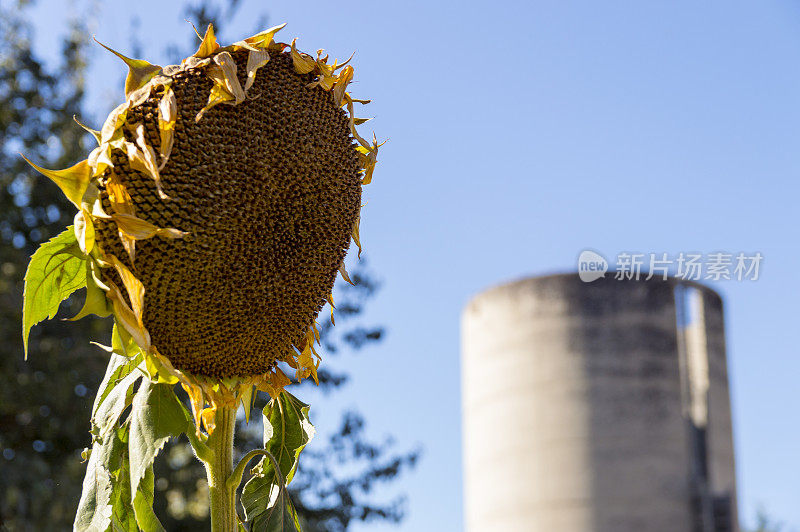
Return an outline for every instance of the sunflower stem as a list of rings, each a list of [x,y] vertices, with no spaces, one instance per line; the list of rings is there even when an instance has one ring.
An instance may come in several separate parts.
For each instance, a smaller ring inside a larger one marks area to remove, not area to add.
[[[236,414],[238,406],[226,406],[220,405],[217,409],[215,420],[215,428],[206,443],[210,450],[210,460],[205,461],[210,495],[212,532],[236,532],[238,521],[236,509],[236,486],[230,487],[227,482],[233,471],[233,443],[236,424]]]

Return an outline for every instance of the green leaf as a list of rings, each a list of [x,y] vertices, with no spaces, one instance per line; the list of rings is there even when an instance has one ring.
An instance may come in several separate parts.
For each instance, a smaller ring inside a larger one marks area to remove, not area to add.
[[[135,492],[147,471],[152,465],[156,456],[168,439],[194,429],[190,415],[174,393],[173,385],[165,384],[155,384],[145,379],[134,397],[130,417],[130,439],[129,443],[131,471],[131,492]]]
[[[92,274],[92,263],[89,259],[85,261],[86,273],[86,293],[84,303],[80,311],[74,316],[66,321],[77,321],[91,314],[97,315],[99,318],[108,317],[112,312],[112,307],[106,296],[105,291],[100,287]]]
[[[251,507],[257,503],[261,510],[247,518],[250,525],[250,532],[302,532],[299,517],[288,493],[284,476],[278,471],[272,482],[254,482],[255,488],[250,494],[254,496],[246,503]],[[276,471],[275,466],[277,462],[274,456],[268,452],[264,461],[272,465],[272,472]],[[248,485],[255,479],[266,480],[262,477],[255,476]],[[245,496],[243,492],[242,498],[243,506],[245,503]],[[246,514],[249,506],[245,507]]]
[[[146,470],[145,475],[141,481],[133,501],[136,522],[141,530],[145,532],[161,532],[165,530],[163,526],[158,519],[153,510],[154,494],[154,477],[153,468],[151,467]]]
[[[102,384],[95,403],[95,407],[92,417],[92,435],[103,441],[111,431],[116,428],[120,417],[124,410],[132,403],[134,384],[143,376],[141,372],[131,372],[116,381],[112,379],[117,370],[112,371],[114,364],[118,363],[119,358],[112,358],[109,364],[106,375],[110,372],[112,376],[104,389]]]
[[[32,326],[46,319],[51,319],[57,313],[60,303],[86,284],[86,258],[80,250],[72,225],[65,231],[40,246],[31,258],[25,277],[23,312],[23,338],[25,358],[27,358],[29,332]]]
[[[309,405],[303,403],[284,390],[277,399],[271,400],[262,413],[264,425],[264,445],[270,456],[261,460],[254,470],[255,474],[244,486],[241,499],[247,521],[251,523],[251,531],[299,530],[299,522],[285,487],[292,479],[296,470],[300,453],[314,436],[315,431],[308,418]]]
[[[126,424],[116,430],[116,436],[123,444],[121,451],[116,455],[111,457],[112,461],[109,467],[112,473],[112,487],[111,504],[112,508],[111,523],[111,529],[115,532],[138,532],[138,528],[133,507],[131,502],[132,498],[130,488],[130,466],[128,446],[128,425]]]
[[[98,409],[110,393],[123,379],[136,370],[137,366],[142,362],[143,356],[141,350],[131,340],[129,343],[136,347],[132,350],[130,345],[126,346],[120,334],[120,328],[115,324],[112,330],[112,351],[105,375],[99,387],[92,410],[93,418],[96,414]],[[145,374],[140,372],[140,377]]]
[[[121,424],[116,420],[111,427],[112,429],[103,440],[95,443],[90,457],[90,461],[84,481],[84,490],[75,524],[76,530],[98,532],[109,530],[116,532],[160,532],[164,529],[152,510],[154,485],[154,477],[152,468],[147,469],[134,497],[131,490],[130,444],[129,423],[125,422]]]
[[[251,527],[251,532],[301,532],[301,528],[298,516],[289,496],[288,490],[282,485],[272,485],[274,495],[270,502],[269,510],[253,519]]]
[[[314,436],[315,430],[308,417],[309,406],[284,390],[276,400],[271,400],[262,413],[264,424],[264,448],[273,455],[280,467],[280,473],[285,477],[287,485],[291,482],[297,467],[299,454]],[[273,468],[272,461],[261,460],[265,475],[270,475]]]
[[[74,524],[74,530],[78,532],[89,531],[93,532],[104,531],[110,526],[113,512],[111,504],[114,480],[111,473],[112,463],[119,460],[119,456],[124,450],[125,446],[115,432],[111,436],[102,441],[96,441],[93,446],[83,483],[82,492]]]

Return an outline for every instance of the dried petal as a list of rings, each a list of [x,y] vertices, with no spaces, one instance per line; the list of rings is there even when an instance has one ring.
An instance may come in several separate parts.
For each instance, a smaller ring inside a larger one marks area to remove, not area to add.
[[[137,59],[132,59],[125,56],[105,45],[95,39],[97,43],[124,61],[129,68],[129,72],[125,84],[125,91],[126,97],[130,97],[133,92],[145,86],[153,77],[161,72],[161,67],[157,65],[153,65],[146,61]]]
[[[33,163],[25,156],[20,154],[26,162],[38,171],[49,178],[59,187],[70,202],[80,208],[81,199],[87,188],[91,179],[92,175],[91,169],[88,164],[88,159],[80,162],[66,169],[60,170],[51,170],[43,168]]]
[[[199,58],[206,58],[210,56],[219,49],[219,45],[216,40],[213,25],[209,23],[206,32],[198,49],[193,56]]]

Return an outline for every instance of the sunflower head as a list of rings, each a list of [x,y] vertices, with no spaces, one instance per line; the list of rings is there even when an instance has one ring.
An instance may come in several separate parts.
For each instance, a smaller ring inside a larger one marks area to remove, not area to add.
[[[130,67],[125,86],[126,100],[110,114],[100,131],[93,131],[99,145],[85,160],[63,171],[38,169],[56,182],[78,208],[74,233],[88,260],[87,303],[80,315],[113,313],[121,334],[142,349],[149,369],[163,378],[187,385],[208,379],[235,378],[273,392],[290,381],[277,367],[279,360],[290,364],[297,378],[315,377],[319,359],[313,345],[319,340],[314,320],[326,301],[333,305],[331,291],[338,271],[349,280],[342,264],[352,238],[357,245],[362,185],[370,183],[379,145],[358,135],[353,108],[357,101],[346,91],[355,71],[348,63],[330,63],[320,50],[315,58],[273,38],[282,25],[226,47],[219,46],[210,25],[197,51],[178,65],[162,67],[115,53]]]

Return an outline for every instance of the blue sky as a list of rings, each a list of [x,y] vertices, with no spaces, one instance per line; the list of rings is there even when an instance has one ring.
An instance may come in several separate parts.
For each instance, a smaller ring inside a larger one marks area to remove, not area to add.
[[[401,531],[461,530],[459,314],[469,297],[491,284],[527,275],[573,270],[580,250],[592,248],[611,258],[619,252],[761,252],[764,257],[759,281],[711,283],[725,298],[741,516],[750,523],[758,505],[800,531],[800,463],[797,458],[800,403],[796,267],[800,264],[796,199],[800,196],[800,4],[791,1],[551,2],[304,2],[243,0],[243,7],[222,37],[230,41],[249,34],[258,15],[266,10],[270,24],[289,23],[281,35],[307,50],[322,48],[343,59],[356,50],[354,96],[374,99],[365,112],[380,138],[387,138],[362,217],[362,242],[384,286],[370,308],[369,321],[386,324],[389,336],[377,347],[332,361],[353,375],[345,392],[314,399],[313,419],[323,432],[337,421],[336,410],[353,405],[365,412],[372,435],[394,434],[402,447],[424,446],[424,457],[416,470],[381,496],[407,492],[409,513]],[[166,65],[181,59],[163,54],[167,42],[186,42],[190,31],[176,2],[104,2],[92,29],[100,40],[124,52],[130,49],[130,18],[139,15],[146,58]],[[92,57],[91,96],[104,111],[121,96],[122,64],[97,49]],[[65,1],[39,1],[37,47],[51,45],[64,27]]]

